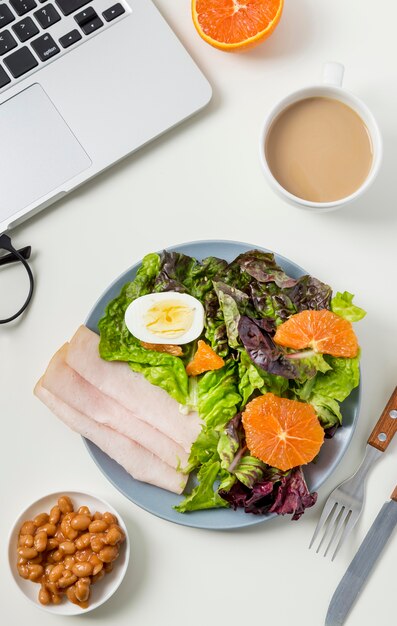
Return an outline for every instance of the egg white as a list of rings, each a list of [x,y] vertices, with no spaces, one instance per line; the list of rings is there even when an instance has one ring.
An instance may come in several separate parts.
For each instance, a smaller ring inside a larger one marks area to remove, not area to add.
[[[166,292],[148,294],[140,297],[133,301],[128,307],[125,313],[125,324],[133,336],[144,342],[156,344],[166,344],[181,345],[186,344],[198,338],[203,331],[205,314],[203,306],[200,301],[188,294],[170,291]],[[145,320],[145,316],[152,306],[166,300],[171,300],[193,309],[193,321],[191,327],[187,331],[175,338],[167,337],[162,337],[157,334],[152,332],[146,327]]]

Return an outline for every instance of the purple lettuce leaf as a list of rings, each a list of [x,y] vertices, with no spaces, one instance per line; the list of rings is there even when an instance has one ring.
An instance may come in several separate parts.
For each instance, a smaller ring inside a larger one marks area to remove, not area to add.
[[[245,512],[260,515],[274,512],[279,515],[291,514],[293,520],[298,520],[306,509],[314,505],[317,499],[317,493],[310,494],[305,481],[301,467],[297,467],[283,474],[269,468],[268,474],[262,481],[258,482],[250,489],[236,481],[229,491],[220,490],[219,495],[228,502],[235,509],[244,508]]]
[[[266,253],[256,250],[252,250],[239,256],[235,261],[244,271],[261,283],[274,282],[278,287],[282,288],[293,287],[297,281],[291,277],[287,276],[280,266],[278,266],[272,253]]]
[[[282,350],[276,345],[268,332],[262,328],[261,320],[255,320],[245,316],[241,316],[238,327],[239,336],[249,356],[255,365],[264,370],[272,374],[282,376],[288,379],[295,379],[299,377],[299,369],[292,361],[286,358]]]
[[[298,311],[307,310],[312,310],[330,309],[331,307],[332,290],[330,286],[309,275],[305,275],[300,278],[292,288],[286,290],[286,293]]]

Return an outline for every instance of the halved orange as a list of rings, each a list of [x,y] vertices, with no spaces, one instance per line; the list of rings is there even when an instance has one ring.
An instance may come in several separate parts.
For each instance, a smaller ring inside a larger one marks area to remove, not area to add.
[[[266,393],[248,403],[242,415],[242,422],[245,430],[247,446],[251,454],[271,466],[284,471],[300,465],[306,464],[313,460],[318,453],[324,441],[324,431],[320,424],[313,407],[306,403],[279,397],[271,393]]]
[[[285,0],[192,0],[192,15],[194,24],[200,36],[207,42],[216,48],[228,51],[243,49],[258,44],[271,34],[280,20]]]
[[[188,376],[196,376],[210,370],[216,370],[222,368],[225,364],[224,360],[207,344],[203,341],[199,339],[197,350],[191,362],[187,365],[186,370]]]
[[[297,350],[309,348],[322,354],[329,354],[333,356],[351,358],[356,357],[359,349],[358,341],[352,326],[351,322],[328,310],[306,310],[292,316],[278,327],[274,339],[277,344]]]

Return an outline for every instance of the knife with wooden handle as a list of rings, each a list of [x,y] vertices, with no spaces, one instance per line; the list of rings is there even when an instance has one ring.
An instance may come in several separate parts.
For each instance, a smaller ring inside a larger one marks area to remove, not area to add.
[[[391,496],[390,501],[384,504],[371,527],[332,597],[326,618],[325,626],[343,626],[352,607],[358,598],[374,566],[386,545],[397,523],[397,485]]]

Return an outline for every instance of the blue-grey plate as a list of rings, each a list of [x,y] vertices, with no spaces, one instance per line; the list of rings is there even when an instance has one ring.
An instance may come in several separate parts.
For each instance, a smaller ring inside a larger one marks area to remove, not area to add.
[[[130,500],[147,511],[166,520],[187,526],[206,529],[234,529],[259,524],[273,518],[274,514],[262,516],[247,514],[242,510],[216,509],[180,514],[172,508],[184,497],[133,479],[125,470],[90,441],[84,440],[89,452],[101,471],[116,488]],[[333,472],[348,447],[354,431],[358,417],[360,400],[360,386],[342,403],[343,428],[339,429],[333,439],[326,440],[321,450],[317,464],[309,464],[305,469],[305,475],[310,491],[316,491]],[[239,254],[258,247],[238,242],[209,240],[182,244],[168,249],[189,255],[201,260],[208,256],[216,256],[231,262]],[[98,333],[98,323],[104,313],[107,303],[118,295],[123,285],[134,278],[140,263],[138,262],[126,271],[111,284],[96,303],[87,318],[86,325],[92,330]],[[295,278],[307,273],[292,261],[276,254],[276,260],[288,275]],[[309,273],[316,275],[315,268],[311,268]],[[265,252],[270,251],[261,247]]]

